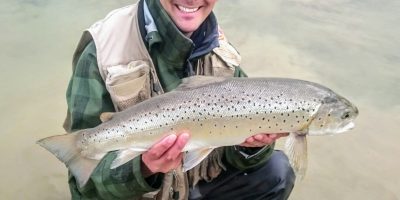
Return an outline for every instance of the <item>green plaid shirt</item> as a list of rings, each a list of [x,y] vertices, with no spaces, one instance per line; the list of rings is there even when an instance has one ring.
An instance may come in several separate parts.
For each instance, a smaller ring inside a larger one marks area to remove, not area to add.
[[[70,131],[94,127],[101,123],[99,116],[104,112],[113,112],[115,111],[109,94],[99,72],[96,57],[96,48],[93,40],[86,47],[82,53],[74,69],[67,91],[68,116],[65,124],[65,128]],[[102,160],[92,174],[90,179],[84,187],[80,188],[77,185],[75,179],[71,174],[69,177],[69,182],[71,193],[73,199],[116,199],[139,198],[145,193],[157,190],[161,185],[163,174],[157,174],[145,179],[141,173],[141,158],[139,157],[115,169],[110,169],[111,162],[116,157],[116,152],[109,152]],[[149,8],[157,24],[158,32],[153,32],[154,35],[153,40],[148,40],[148,46],[152,59],[156,65],[158,75],[163,86],[166,91],[170,91],[180,84],[181,80],[184,76],[182,67],[190,54],[193,47],[191,40],[185,38],[173,24],[164,10],[160,9],[159,1],[149,1]],[[273,145],[258,153],[250,159],[245,159],[237,150],[232,147],[225,147],[225,160],[231,165],[243,170],[260,166],[267,161],[273,150]],[[238,66],[235,71],[235,76],[239,77],[246,76]],[[171,39],[166,40],[162,40],[163,36]]]

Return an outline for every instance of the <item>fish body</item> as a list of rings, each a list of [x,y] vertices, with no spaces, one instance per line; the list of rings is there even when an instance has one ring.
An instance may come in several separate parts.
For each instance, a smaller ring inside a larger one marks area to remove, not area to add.
[[[353,120],[358,114],[357,108],[347,100],[325,87],[315,83],[295,79],[273,78],[230,78],[197,76],[184,79],[180,87],[173,91],[147,100],[125,110],[114,114],[111,119],[94,128],[82,130],[76,133],[42,139],[38,143],[50,151],[66,164],[82,186],[85,183],[101,158],[110,151],[118,151],[118,157],[113,161],[112,168],[118,167],[149,149],[155,142],[166,136],[169,132],[190,129],[191,138],[183,150],[188,152],[183,165],[184,169],[188,170],[196,165],[210,153],[215,147],[236,145],[244,142],[246,138],[259,133],[292,133],[287,142],[287,150],[289,158],[296,171],[305,172],[306,146],[305,135],[314,135],[333,134],[346,131],[353,127]]]

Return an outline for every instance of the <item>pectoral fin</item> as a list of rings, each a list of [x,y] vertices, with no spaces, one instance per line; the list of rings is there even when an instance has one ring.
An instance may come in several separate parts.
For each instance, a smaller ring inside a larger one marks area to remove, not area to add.
[[[185,172],[191,169],[197,165],[209,155],[214,149],[215,148],[207,148],[203,149],[200,149],[186,153],[185,156],[183,163],[183,171]]]
[[[285,148],[286,153],[288,157],[290,163],[297,177],[301,180],[305,175],[307,167],[307,146],[306,133],[302,132],[298,132],[294,133],[290,133],[286,141]]]
[[[113,161],[111,165],[111,169],[117,168],[118,167],[126,163],[136,157],[143,153],[146,150],[142,149],[138,149],[130,148],[129,149],[125,149],[119,150],[117,156]]]

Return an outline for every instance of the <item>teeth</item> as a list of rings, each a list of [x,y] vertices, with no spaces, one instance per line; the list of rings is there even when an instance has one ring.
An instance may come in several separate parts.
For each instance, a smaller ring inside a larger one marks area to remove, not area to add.
[[[191,13],[196,12],[199,8],[200,7],[194,8],[187,8],[179,5],[178,7],[179,9],[180,10],[187,13]]]

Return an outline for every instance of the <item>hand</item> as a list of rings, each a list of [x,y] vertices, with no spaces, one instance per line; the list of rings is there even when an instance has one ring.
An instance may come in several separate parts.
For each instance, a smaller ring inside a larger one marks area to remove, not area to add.
[[[261,133],[252,136],[246,139],[245,142],[241,143],[240,146],[249,147],[262,147],[266,145],[269,145],[273,143],[278,139],[282,137],[285,137],[289,135],[289,133],[283,133],[269,134],[265,134]]]
[[[142,154],[142,173],[145,178],[159,172],[165,173],[177,168],[181,164],[183,156],[182,151],[188,141],[190,136],[187,131],[179,134],[174,133],[167,136],[156,143],[146,152]]]

